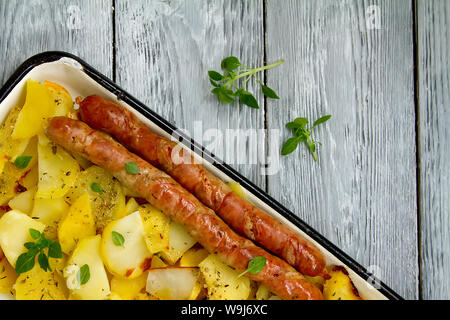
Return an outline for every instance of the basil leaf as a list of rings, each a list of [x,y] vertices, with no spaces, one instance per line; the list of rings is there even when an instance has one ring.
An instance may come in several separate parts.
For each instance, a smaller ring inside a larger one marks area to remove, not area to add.
[[[35,263],[35,257],[37,253],[37,251],[31,252],[33,251],[29,251],[20,255],[16,261],[15,271],[17,275],[18,274],[19,274],[29,271],[34,267]]]
[[[18,156],[14,162],[15,166],[21,169],[25,169],[28,165],[32,158],[32,156]]]
[[[252,94],[248,93],[249,92],[244,92],[239,95],[239,100],[244,104],[250,107],[257,109],[259,109],[259,106],[257,101]]]
[[[219,73],[215,71],[211,71],[213,70],[209,71],[208,70],[208,74],[210,78],[211,79],[215,81],[219,81],[223,79],[223,76]]]
[[[215,87],[217,88],[221,86],[220,85],[211,79],[210,78],[210,83]]]
[[[330,119],[331,119],[332,116],[331,115],[327,115],[325,116],[324,116],[316,120],[313,125],[313,128],[319,125],[324,123]]]
[[[91,187],[91,190],[98,193],[102,193],[103,191],[103,190],[100,184],[96,182],[93,182],[90,187]]]
[[[276,94],[274,90],[267,86],[263,85],[262,86],[262,90],[264,95],[269,98],[276,99],[280,99],[278,95]]]
[[[63,257],[62,250],[59,242],[52,242],[49,247],[48,254],[49,257],[58,259]]]
[[[32,238],[36,240],[37,239],[39,239],[41,235],[40,231],[39,231],[35,229],[30,228],[29,231],[30,234]]]
[[[38,246],[33,242],[26,242],[24,245],[25,248],[29,250],[33,248],[35,248]]]
[[[247,270],[242,273],[238,276],[238,278],[242,276],[248,272],[252,274],[257,274],[263,270],[265,266],[267,261],[265,257],[264,257],[258,256],[260,257],[255,257],[255,258],[249,261],[248,265]]]
[[[284,144],[282,148],[281,154],[283,155],[287,155],[293,152],[298,147],[298,143],[299,143],[298,139],[294,137],[287,140]]]
[[[112,237],[113,243],[117,246],[124,246],[125,239],[124,238],[121,234],[115,231],[112,231]]]
[[[50,270],[48,271],[52,271],[49,265],[48,257],[45,254],[41,252],[38,257],[38,261],[41,268],[45,271]]]
[[[139,168],[137,164],[133,162],[128,162],[125,164],[125,168],[127,172],[127,173],[132,174],[138,174],[140,172]]]
[[[86,264],[80,268],[80,269],[77,275],[80,285],[84,285],[85,284],[89,281],[90,277],[90,270],[88,265]]]
[[[222,69],[223,69],[227,70],[231,72],[236,69],[241,65],[239,59],[233,55],[222,60],[221,65]]]
[[[218,95],[218,97],[219,101],[225,104],[227,104],[237,101],[234,99],[227,93],[222,90],[221,90]]]

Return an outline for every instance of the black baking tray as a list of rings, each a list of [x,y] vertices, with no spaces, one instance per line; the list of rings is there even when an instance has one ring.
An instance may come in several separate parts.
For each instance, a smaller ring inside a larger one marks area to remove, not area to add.
[[[369,272],[362,266],[312,228],[302,220],[250,181],[213,154],[206,152],[205,148],[197,143],[188,136],[181,134],[183,143],[190,142],[190,148],[204,159],[223,172],[235,181],[240,183],[243,187],[252,193],[258,198],[296,226],[308,235],[365,280],[375,281],[378,285],[377,290],[391,300],[404,300],[401,296]],[[68,52],[50,51],[38,54],[31,57],[21,64],[3,86],[0,90],[0,103],[4,100],[13,89],[23,78],[26,74],[34,68],[42,64],[56,61],[62,58],[69,58],[78,62],[85,73],[100,85],[115,95],[117,99],[123,101],[154,123],[169,134],[171,134],[176,130],[179,136],[181,131],[176,129],[176,127],[156,113],[151,110],[138,100],[80,58]]]

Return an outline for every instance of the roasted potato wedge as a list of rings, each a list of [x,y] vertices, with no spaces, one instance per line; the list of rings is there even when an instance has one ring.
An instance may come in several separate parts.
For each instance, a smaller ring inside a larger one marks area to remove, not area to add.
[[[182,255],[196,243],[196,241],[189,233],[185,227],[181,224],[172,221],[170,224],[169,239],[169,250],[160,252],[160,254],[163,259],[171,265],[173,265],[180,259]]]
[[[67,299],[68,291],[65,285],[64,280],[57,272],[47,272],[40,268],[37,262],[31,271],[20,274],[16,281],[14,288],[15,288],[15,296],[17,300],[63,300]]]
[[[145,232],[145,239],[148,250],[153,254],[162,251],[166,251],[169,249],[169,245],[170,219],[163,213],[159,210],[149,204],[145,204],[139,208],[139,212],[143,221],[144,228]]]
[[[340,266],[332,266],[329,274],[331,278],[325,281],[323,291],[324,299],[329,300],[362,300],[360,296],[358,291],[351,280],[347,271],[344,267]]]
[[[148,293],[162,300],[194,300],[197,296],[201,289],[198,285],[199,273],[198,268],[166,267],[168,268],[155,269],[151,269],[148,273],[146,289]]]

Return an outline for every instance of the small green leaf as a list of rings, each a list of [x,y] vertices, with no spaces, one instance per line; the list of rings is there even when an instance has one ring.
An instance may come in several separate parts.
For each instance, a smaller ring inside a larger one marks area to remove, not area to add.
[[[299,117],[294,120],[294,123],[298,124],[299,127],[304,128],[305,128],[306,124],[310,123],[309,122],[307,118],[301,117]]]
[[[327,116],[324,116],[316,120],[313,125],[313,128],[328,121],[333,116],[329,115],[325,115]]]
[[[298,147],[298,143],[299,143],[298,139],[294,137],[287,140],[284,144],[282,148],[281,154],[283,155],[287,155],[293,152]]]
[[[25,169],[28,165],[32,158],[32,156],[18,156],[14,162],[15,166],[21,169]]]
[[[133,162],[128,162],[125,164],[125,168],[127,172],[127,173],[132,174],[134,175],[139,173],[140,171],[140,170],[137,164]]]
[[[38,261],[41,268],[45,271],[50,270],[48,271],[52,271],[49,265],[48,257],[45,254],[41,252],[38,257]]]
[[[236,69],[241,65],[239,60],[237,57],[231,56],[222,60],[221,65],[222,69],[223,69],[227,70],[231,72]]]
[[[77,275],[80,285],[84,285],[85,284],[89,281],[90,277],[90,269],[88,265],[86,264],[80,268],[80,269]]]
[[[52,242],[49,247],[48,253],[49,257],[58,259],[63,257],[62,250],[60,244],[61,243],[56,242]]]
[[[298,124],[294,122],[290,122],[286,124],[286,127],[289,129],[294,130],[300,127],[299,124]]]
[[[35,229],[30,228],[29,231],[30,234],[33,239],[35,239],[35,240],[40,238],[41,236],[41,235],[40,231],[39,231]]]
[[[117,246],[124,246],[125,239],[124,239],[123,235],[115,231],[112,231],[112,237],[113,243]]]
[[[265,266],[267,261],[265,257],[264,257],[258,256],[260,257],[255,257],[255,258],[249,261],[248,265],[247,270],[242,273],[238,276],[238,278],[242,276],[248,272],[252,274],[257,274],[263,270]]]
[[[103,191],[103,190],[100,184],[96,182],[93,182],[90,187],[91,187],[91,190],[98,193],[102,193]]]
[[[211,78],[210,81],[211,85],[212,85],[217,88],[221,86],[213,80]]]
[[[222,80],[223,76],[219,73],[215,71],[211,71],[213,70],[209,71],[208,70],[208,74],[210,78],[211,79],[215,81],[219,81]]]
[[[16,261],[16,263],[15,270],[16,274],[19,274],[29,271],[34,267],[35,263],[35,257],[37,253],[37,251],[30,251],[20,255]]]
[[[229,95],[229,94],[222,91],[220,91],[218,95],[219,101],[225,104],[227,104],[237,101]]]
[[[250,107],[257,109],[259,109],[259,106],[257,101],[251,93],[247,92],[244,92],[239,94],[239,98],[240,102]]]
[[[211,93],[212,93],[216,95],[219,95],[220,91],[221,93],[220,87],[217,87],[213,89],[212,88]]]
[[[267,86],[263,85],[262,86],[262,90],[264,95],[269,98],[276,99],[280,99],[278,95],[276,94],[274,90]]]
[[[33,248],[35,248],[38,246],[33,242],[26,242],[24,245],[25,248],[29,250]]]

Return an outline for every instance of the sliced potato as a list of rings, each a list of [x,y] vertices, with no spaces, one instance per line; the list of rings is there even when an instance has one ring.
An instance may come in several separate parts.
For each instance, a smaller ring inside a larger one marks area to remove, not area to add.
[[[55,272],[45,271],[41,268],[37,262],[36,263],[32,270],[19,275],[14,286],[17,300],[66,300],[68,292],[66,286],[65,288],[64,280],[60,275]]]
[[[69,205],[65,202],[64,198],[56,198],[52,199],[40,198],[35,198],[33,208],[31,212],[31,217],[36,220],[46,224],[45,232],[48,238],[53,239],[57,239],[57,233],[58,225],[62,218],[67,213],[69,209]]]
[[[139,212],[142,218],[144,226],[145,234],[145,239],[147,247],[152,254],[157,253],[161,251],[167,251],[169,248],[170,219],[163,213],[159,210],[149,204],[145,204],[139,208]]]
[[[39,172],[38,165],[34,165],[33,167],[24,173],[21,177],[19,181],[19,184],[26,188],[26,189],[37,188],[37,186],[39,178]]]
[[[15,165],[8,161],[4,164],[4,168],[2,173],[0,176],[0,205],[5,205],[11,199],[20,192],[20,187],[19,182],[21,178],[26,172],[26,170],[17,168]]]
[[[49,141],[45,136],[41,135],[39,138],[38,149],[39,171],[39,177],[38,188],[36,196],[42,198],[51,198],[51,199],[63,197],[75,182],[80,171],[80,167],[74,158],[61,147]]]
[[[242,300],[247,299],[251,290],[249,277],[240,277],[238,272],[225,264],[215,255],[211,255],[201,262],[199,266],[206,283],[208,294],[207,292],[208,299],[215,300]]]
[[[114,220],[121,218],[125,215],[125,200],[120,183],[109,173],[105,170],[97,166],[91,166],[80,174],[76,182],[65,197],[69,202],[73,202],[81,195],[85,193],[89,194],[91,203],[92,211],[95,217],[97,229],[98,232],[101,232],[107,224]],[[93,183],[98,183],[103,191],[101,192],[95,192],[91,187]]]
[[[267,287],[262,284],[261,283],[258,287],[256,294],[256,299],[259,300],[267,300],[270,298],[271,294],[271,293]]]
[[[28,139],[12,139],[12,134],[19,114],[22,107],[16,106],[10,111],[5,119],[0,126],[0,151],[13,161],[20,155],[23,153],[26,148],[28,143]]]
[[[203,248],[193,247],[195,248],[190,248],[189,250],[184,253],[180,260],[179,265],[183,267],[198,267],[199,265],[209,254],[207,250]]]
[[[167,265],[159,256],[155,255],[153,255],[151,264],[151,268],[162,268],[167,267]]]
[[[239,196],[245,199],[247,198],[247,196],[244,190],[241,185],[237,182],[231,181],[233,182],[228,182],[227,184],[232,190],[235,193]]]
[[[12,288],[17,278],[17,274],[16,274],[14,269],[8,262],[6,258],[0,250],[0,293],[6,294],[10,294],[12,290]]]
[[[340,266],[332,266],[329,274],[331,278],[325,281],[323,289],[323,295],[325,300],[362,300],[359,295],[358,291],[351,280],[347,271],[344,267]]]
[[[125,211],[125,215],[127,215],[139,210],[139,205],[134,198],[130,198],[127,202],[126,204]]]
[[[171,265],[174,265],[186,251],[192,247],[196,242],[196,241],[189,233],[185,227],[181,224],[172,221],[170,224],[169,241],[169,251],[161,251],[161,257],[167,262]]]
[[[146,285],[147,279],[147,271],[140,276],[136,278],[132,279],[128,279],[114,276],[111,281],[111,295],[117,295],[123,300],[133,300],[137,298],[141,292],[145,292]]]
[[[73,102],[72,98],[67,90],[63,87],[58,84],[49,81],[45,81],[44,86],[48,89],[52,99],[55,104],[55,111],[54,116],[67,116],[74,111]]]
[[[72,299],[93,300],[102,300],[107,299],[110,293],[110,287],[108,277],[102,262],[100,251],[101,239],[100,235],[85,238],[79,242],[68,262],[68,265],[65,270],[64,274],[70,290]],[[78,272],[84,265],[88,265],[90,276],[88,282],[82,285],[79,282]]]
[[[28,170],[29,170],[37,164],[38,160],[38,138],[39,137],[35,136],[29,139],[25,149],[20,155],[21,156],[30,156],[31,158],[26,168],[23,169]]]
[[[48,89],[37,81],[28,80],[26,84],[26,96],[25,103],[18,115],[12,135],[12,139],[26,139],[43,132],[43,126],[46,119],[54,115],[55,111],[55,104]]]
[[[112,222],[106,226],[103,232],[101,250],[105,264],[110,272],[114,275],[131,279],[139,277],[144,272],[150,268],[152,255],[148,250],[145,241],[145,236],[143,223],[139,212],[135,212],[118,220]],[[114,240],[113,232],[124,238],[123,244]]]
[[[17,210],[11,210],[3,215],[0,219],[0,246],[6,257],[11,265],[14,266],[19,255],[28,250],[24,246],[25,242],[33,241],[29,231],[31,229],[35,229],[41,232],[45,229],[45,225],[39,222],[34,220],[24,213]]]
[[[199,292],[197,284],[199,276],[198,268],[167,267],[169,268],[153,269],[149,270],[148,275],[146,289],[148,293],[162,300],[183,300],[194,299]]]
[[[78,242],[82,239],[96,234],[95,221],[91,211],[90,203],[88,194],[84,194],[73,203],[59,225],[58,232],[58,238],[63,252],[69,254],[72,252]]]
[[[18,210],[27,214],[30,214],[32,210],[34,202],[34,198],[36,190],[37,189],[33,188],[31,189],[26,191],[18,194],[8,202],[9,207],[12,209]]]

